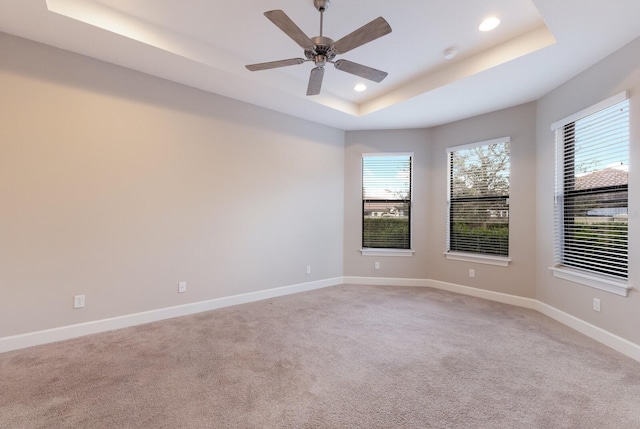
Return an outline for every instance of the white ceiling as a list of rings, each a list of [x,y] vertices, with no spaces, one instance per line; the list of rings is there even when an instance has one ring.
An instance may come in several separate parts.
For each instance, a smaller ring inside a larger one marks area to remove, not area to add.
[[[382,15],[392,27],[392,33],[339,57],[389,72],[389,76],[377,85],[327,66],[321,95],[308,97],[304,94],[312,63],[250,73],[243,65],[304,56],[301,48],[263,15],[266,10],[281,9],[310,37],[318,36],[320,16],[310,0],[92,0],[1,0],[0,5],[0,31],[30,39],[184,84],[345,130],[428,127],[535,100],[640,35],[640,0],[422,0],[333,0],[324,17],[324,35],[336,40]],[[503,22],[494,32],[482,33],[476,29],[483,18],[496,15]],[[456,47],[459,55],[448,62],[442,55],[448,47]],[[368,91],[357,93],[352,88],[359,82],[367,83]]]

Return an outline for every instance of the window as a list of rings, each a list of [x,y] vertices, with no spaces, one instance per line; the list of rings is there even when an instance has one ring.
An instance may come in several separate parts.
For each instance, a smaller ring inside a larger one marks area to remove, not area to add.
[[[411,249],[411,202],[412,180],[412,154],[364,154],[362,160],[362,241],[363,255],[367,249]]]
[[[509,253],[509,199],[510,177],[510,137],[504,137],[499,139],[454,147],[448,149],[449,176],[448,187],[448,211],[447,258],[458,259],[451,252],[459,252],[497,258],[508,257]],[[487,262],[492,258],[486,258]]]
[[[589,274],[626,282],[628,275],[628,182],[629,160],[629,103],[625,92],[555,124],[557,160],[556,168],[555,223],[556,235],[555,262],[557,268],[566,268]]]

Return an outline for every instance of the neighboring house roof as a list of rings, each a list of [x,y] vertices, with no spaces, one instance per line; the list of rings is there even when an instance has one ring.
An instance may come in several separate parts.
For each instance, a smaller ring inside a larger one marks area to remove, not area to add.
[[[628,184],[628,170],[618,167],[611,167],[576,177],[575,182],[575,189],[578,190],[611,186],[615,186]]]

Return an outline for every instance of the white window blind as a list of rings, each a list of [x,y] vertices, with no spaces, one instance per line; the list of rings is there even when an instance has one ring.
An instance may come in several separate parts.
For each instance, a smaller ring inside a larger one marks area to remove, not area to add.
[[[405,249],[411,249],[411,210],[412,158],[411,154],[369,154],[362,157],[362,219],[362,248]]]
[[[556,265],[624,279],[628,278],[628,182],[629,160],[629,103],[626,97],[617,96],[606,102],[598,104],[598,109],[589,109],[586,115],[575,114],[566,121],[560,121],[555,129],[557,157],[556,173],[555,224],[556,233],[555,248]]]
[[[449,162],[447,251],[499,256],[509,256],[509,198],[510,176],[510,137],[497,139],[448,149]]]

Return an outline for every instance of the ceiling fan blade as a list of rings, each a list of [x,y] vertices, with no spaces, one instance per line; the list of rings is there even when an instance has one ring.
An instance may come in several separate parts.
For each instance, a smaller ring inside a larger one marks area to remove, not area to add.
[[[382,71],[366,66],[346,60],[340,59],[334,63],[335,68],[342,71],[359,76],[366,79],[380,83],[389,73]]]
[[[315,45],[311,39],[281,10],[272,10],[264,13],[264,15],[300,46],[304,49],[313,49]]]
[[[343,54],[353,49],[363,45],[385,35],[390,33],[392,30],[387,21],[383,17],[379,17],[335,42],[334,47],[338,53]]]
[[[288,66],[301,64],[305,62],[305,60],[301,58],[294,58],[290,59],[268,62],[248,65],[245,66],[248,70],[253,71],[257,71]]]
[[[323,79],[324,71],[324,67],[316,67],[311,70],[311,72],[307,90],[307,96],[320,94]]]

